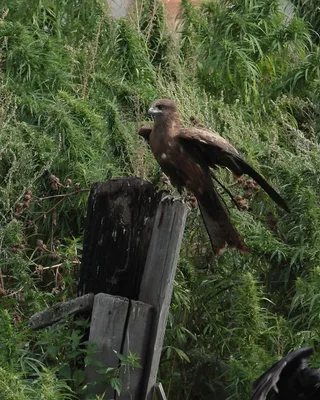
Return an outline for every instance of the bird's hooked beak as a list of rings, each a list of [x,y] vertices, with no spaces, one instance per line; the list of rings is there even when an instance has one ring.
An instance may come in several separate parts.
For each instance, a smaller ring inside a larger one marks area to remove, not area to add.
[[[150,106],[150,108],[148,110],[148,114],[152,117],[154,118],[156,115],[162,114],[162,111],[156,106]]]

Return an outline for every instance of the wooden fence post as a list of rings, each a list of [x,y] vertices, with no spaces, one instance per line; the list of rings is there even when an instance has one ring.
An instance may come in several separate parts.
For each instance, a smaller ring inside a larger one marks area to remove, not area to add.
[[[151,399],[157,374],[173,286],[174,277],[186,219],[187,207],[180,201],[173,201],[169,198],[160,202],[162,193],[156,193],[152,185],[137,178],[112,180],[94,185],[90,194],[81,270],[80,289],[81,294],[91,292],[96,293],[93,308],[89,340],[97,344],[98,350],[94,357],[108,367],[116,368],[119,364],[115,351],[126,356],[130,351],[140,357],[141,370],[120,369],[122,389],[120,397],[108,387],[107,383],[96,385],[97,393],[105,393],[104,399],[134,400]],[[86,374],[88,384],[101,378],[93,365],[87,367]]]
[[[148,347],[149,335],[152,318],[152,307],[143,303],[116,296],[100,293],[95,296],[92,315],[89,340],[97,345],[97,350],[93,357],[97,361],[103,364],[105,368],[112,368],[117,369],[121,364],[117,354],[127,355],[131,352],[139,356],[139,361],[141,368],[137,368],[121,367],[120,371],[121,389],[121,395],[118,397],[113,389],[105,382],[98,383],[104,376],[97,371],[100,369],[95,363],[86,367],[86,373],[87,383],[97,383],[89,389],[90,393],[103,394],[105,399],[137,400],[141,399],[143,373],[146,363],[146,355]]]
[[[85,230],[79,289],[83,296],[56,305],[33,316],[30,320],[31,329],[39,329],[59,321],[69,315],[92,311],[89,340],[97,345],[97,352],[91,357],[106,368],[114,368],[123,383],[120,397],[110,386],[109,382],[103,380],[105,373],[99,374],[100,367],[93,362],[86,367],[87,392],[91,394],[103,394],[104,400],[151,400],[154,391],[172,293],[174,278],[186,219],[187,207],[180,201],[174,201],[168,198],[159,202],[163,193],[157,193],[151,184],[138,178],[116,179],[94,185],[91,191],[88,205],[87,226]],[[117,352],[125,356],[130,352],[135,353],[140,359],[141,369],[122,368]],[[162,385],[156,385],[157,392],[161,399],[166,399]]]
[[[125,178],[123,179],[112,179],[108,181],[94,184],[91,190],[88,203],[87,219],[84,237],[79,289],[80,294],[95,293],[108,293],[137,300],[142,276],[150,240],[154,217],[161,197],[161,193],[156,192],[152,184],[137,178]]]
[[[122,349],[122,353],[127,356],[130,352],[139,356],[139,363],[141,367],[132,369],[128,368],[121,370],[120,378],[122,385],[122,391],[119,400],[138,400],[142,399],[143,384],[145,369],[147,365],[148,356],[147,352],[149,347],[150,333],[153,320],[154,311],[152,306],[138,301],[130,301],[130,307],[127,326],[124,338],[124,344]]]
[[[187,206],[180,201],[172,202],[168,199],[161,203],[158,208],[156,216],[151,240],[140,290],[139,300],[155,307],[155,317],[153,321],[150,338],[148,364],[144,376],[144,393],[142,399],[152,400],[161,354],[169,310],[175,274],[184,230],[187,213]]]
[[[96,295],[94,301],[90,331],[89,341],[96,343],[97,347],[97,351],[94,355],[95,360],[102,363],[106,367],[117,368],[119,361],[116,353],[121,353],[121,348],[129,304],[129,300],[127,299],[101,293]],[[105,382],[98,383],[104,375],[97,372],[98,368],[94,363],[86,368],[86,376],[88,384],[95,383],[93,387],[89,389],[90,393],[99,394],[105,393],[104,398],[108,400],[114,398],[114,390]]]

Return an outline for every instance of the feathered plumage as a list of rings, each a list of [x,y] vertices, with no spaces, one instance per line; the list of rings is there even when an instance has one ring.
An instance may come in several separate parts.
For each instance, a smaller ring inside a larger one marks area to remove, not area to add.
[[[154,120],[153,126],[149,125],[140,128],[139,134],[147,140],[154,155],[165,174],[169,177],[172,184],[181,192],[184,187],[195,195],[198,201],[202,216],[210,238],[213,250],[217,255],[226,244],[244,253],[250,251],[232,223],[227,210],[213,185],[211,174],[213,168],[219,166],[228,168],[236,175],[248,174],[260,185],[277,204],[285,210],[289,211],[285,202],[281,197],[266,181],[263,177],[241,158],[236,149],[226,140],[217,133],[207,129],[196,121],[192,127],[188,128],[183,127],[176,104],[172,100],[162,99],[154,101],[148,111],[152,116]]]
[[[250,400],[320,400],[320,374],[318,370],[308,366],[308,359],[312,354],[314,350],[310,347],[305,347],[290,353],[272,366],[269,370],[259,377],[253,384],[253,394]]]

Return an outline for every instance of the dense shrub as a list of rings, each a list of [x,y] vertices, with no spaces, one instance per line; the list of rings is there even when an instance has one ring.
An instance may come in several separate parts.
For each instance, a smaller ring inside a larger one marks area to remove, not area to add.
[[[291,214],[282,213],[261,191],[255,195],[236,185],[225,171],[219,177],[235,193],[247,199],[249,210],[246,214],[230,208],[233,220],[253,251],[251,256],[242,256],[228,249],[220,258],[214,258],[197,210],[190,210],[176,281],[160,372],[160,377],[171,399],[247,399],[252,381],[275,359],[292,349],[307,343],[314,345],[317,351],[318,314],[320,213],[319,208],[319,108],[320,79],[318,38],[306,22],[315,23],[306,2],[302,2],[293,18],[288,20],[275,1],[215,1],[195,7],[185,0],[177,35],[168,27],[162,5],[154,2],[138,3],[132,16],[126,19],[112,20],[104,2],[68,0],[11,0],[2,2],[0,26],[0,266],[0,378],[4,399],[67,398],[80,395],[83,384],[82,368],[93,350],[81,341],[87,321],[67,322],[39,333],[31,333],[26,326],[29,316],[47,306],[76,295],[87,194],[93,181],[135,174],[158,184],[159,168],[136,133],[137,127],[144,122],[146,108],[157,96],[176,99],[185,122],[193,115],[231,141],[251,164],[263,173],[289,203]],[[110,384],[119,389],[118,377],[110,374]]]

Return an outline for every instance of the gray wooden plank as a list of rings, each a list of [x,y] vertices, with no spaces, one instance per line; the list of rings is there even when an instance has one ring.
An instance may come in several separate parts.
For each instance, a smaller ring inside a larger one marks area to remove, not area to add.
[[[155,307],[155,313],[156,313],[151,332],[148,359],[148,365],[146,368],[144,378],[144,393],[142,399],[152,400],[160,359],[167,321],[173,287],[175,273],[183,235],[187,213],[187,206],[180,201],[173,202],[168,198],[160,203],[157,211],[146,263],[139,296],[139,300]]]
[[[144,303],[136,301],[131,301],[130,306],[128,322],[122,354],[126,356],[130,352],[139,357],[139,363],[142,368],[121,368],[120,378],[122,383],[122,388],[121,395],[116,399],[123,400],[142,400],[143,380],[144,367],[146,367],[147,353],[149,342],[151,325],[153,314],[153,307]]]
[[[157,395],[157,400],[167,400],[167,398],[164,391],[163,387],[161,383],[156,383],[155,386],[155,391]]]
[[[121,348],[126,321],[129,303],[128,299],[118,297],[100,293],[95,296],[90,329],[89,341],[96,343],[97,347],[97,351],[94,355],[94,359],[103,363],[106,368],[108,367],[117,368],[119,361],[117,354],[121,352]],[[105,383],[100,383],[91,388],[90,383],[98,382],[102,376],[96,371],[97,367],[93,364],[86,367],[86,381],[89,385],[90,393],[101,394],[105,393],[103,398],[109,400],[115,398],[113,389]]]
[[[90,293],[83,296],[60,303],[57,304],[32,316],[29,320],[29,325],[32,330],[40,329],[53,324],[59,321],[68,316],[82,312],[89,311],[92,309],[94,300],[94,293]]]

